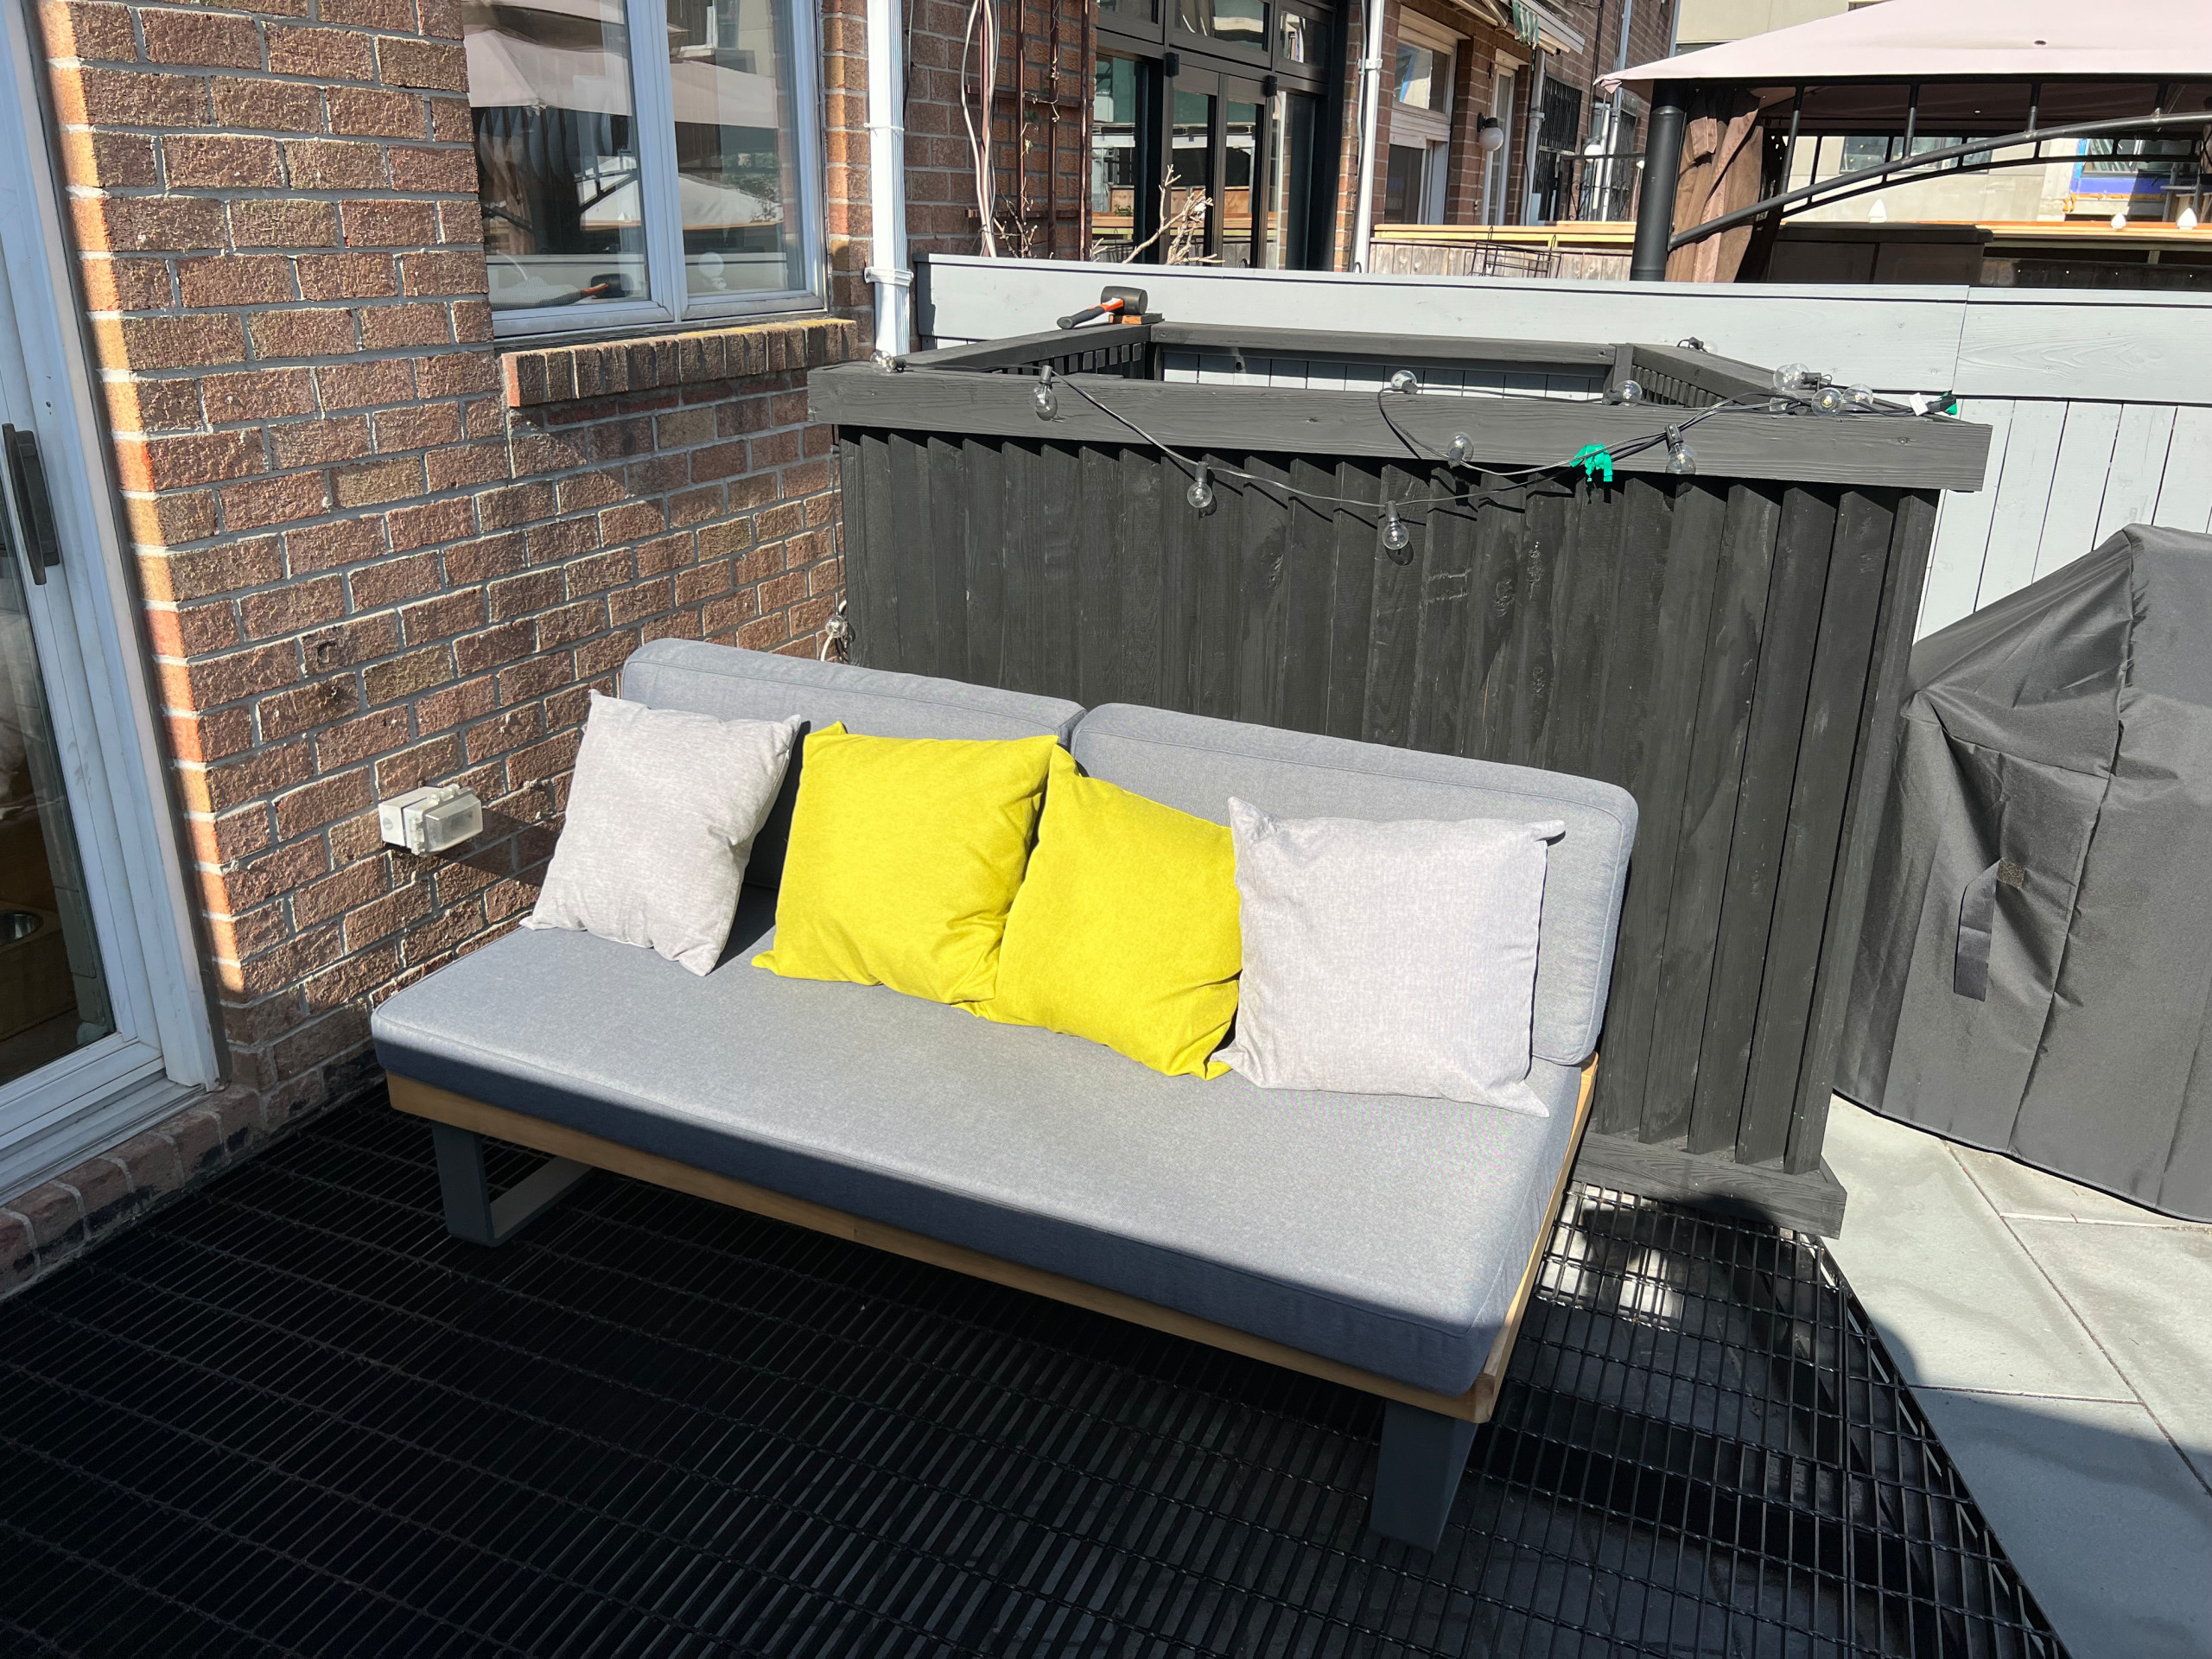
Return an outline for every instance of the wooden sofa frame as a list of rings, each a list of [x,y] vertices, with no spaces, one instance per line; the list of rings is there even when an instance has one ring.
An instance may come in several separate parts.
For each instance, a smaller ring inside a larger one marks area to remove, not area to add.
[[[1369,1523],[1380,1534],[1433,1550],[1440,1541],[1478,1427],[1491,1419],[1543,1259],[1549,1249],[1589,1116],[1598,1060],[1594,1055],[1582,1066],[1573,1131],[1539,1234],[1506,1319],[1472,1387],[1457,1396],[1434,1393],[1167,1307],[699,1169],[394,1074],[387,1081],[393,1107],[432,1122],[447,1226],[456,1236],[486,1246],[502,1243],[596,1169],[606,1170],[1110,1316],[1380,1396],[1385,1402],[1384,1429]],[[489,1197],[480,1137],[487,1136],[547,1154],[551,1160],[497,1199]]]

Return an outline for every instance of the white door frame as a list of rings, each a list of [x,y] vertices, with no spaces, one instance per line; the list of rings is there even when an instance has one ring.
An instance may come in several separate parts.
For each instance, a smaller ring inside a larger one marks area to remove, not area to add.
[[[0,72],[0,258],[15,313],[0,352],[22,360],[0,364],[24,388],[25,413],[39,440],[63,559],[43,588],[32,588],[32,620],[118,1030],[36,1073],[0,1087],[0,1197],[12,1194],[161,1119],[221,1075],[138,620],[76,290],[37,77],[46,53],[29,35],[24,8],[0,4],[7,67]]]

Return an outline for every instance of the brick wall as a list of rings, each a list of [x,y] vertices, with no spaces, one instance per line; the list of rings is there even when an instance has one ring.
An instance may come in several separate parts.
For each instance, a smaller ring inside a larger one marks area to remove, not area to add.
[[[643,351],[534,353],[505,363],[492,341],[457,0],[268,0],[250,9],[49,0],[41,13],[87,306],[232,1085],[175,1121],[13,1201],[0,1214],[0,1287],[44,1270],[98,1232],[312,1109],[373,1085],[366,1014],[378,998],[503,931],[528,905],[552,839],[588,698],[642,641],[671,633],[809,652],[840,590],[830,435],[805,423],[805,368],[846,356],[856,336],[844,321],[709,331]],[[829,16],[832,239],[842,302],[860,300],[854,185],[840,164],[861,125],[857,0],[831,0]],[[487,831],[459,857],[417,859],[380,845],[375,800],[420,783],[453,779],[483,797]]]

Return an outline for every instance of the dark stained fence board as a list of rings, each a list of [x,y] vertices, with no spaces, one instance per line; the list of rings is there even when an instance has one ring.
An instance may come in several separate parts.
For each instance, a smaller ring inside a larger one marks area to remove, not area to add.
[[[1780,504],[1779,492],[1769,486],[1731,486],[1713,604],[1702,645],[1704,667],[1678,825],[1666,937],[1662,950],[1641,1129],[1656,1141],[1688,1135],[1690,1126],[1715,963],[1721,903],[1738,806],[1744,757],[1755,696]]]
[[[1861,823],[1885,759],[1935,504],[1934,493],[1639,474],[1602,484],[1454,473],[1408,457],[1298,455],[1219,442],[1192,452],[1215,468],[1216,506],[1202,515],[1187,505],[1188,472],[1142,443],[1093,440],[1039,423],[1015,436],[840,429],[855,661],[1101,702],[1127,701],[1593,775],[1630,788],[1643,811],[1604,1039],[1598,1128],[1680,1158],[1817,1172],[1821,1068],[1832,1063],[1841,984],[1866,885]],[[1380,502],[1402,501],[1413,538],[1404,565],[1385,556]],[[1347,499],[1343,504],[1285,499],[1270,480]]]
[[[1784,1168],[1796,1173],[1817,1169],[1831,1101],[1836,1055],[1849,996],[1853,960],[1869,893],[1879,822],[1890,785],[1919,601],[1935,532],[1936,503],[1926,497],[1908,495],[1897,501],[1879,616],[1875,627],[1875,662],[1860,712],[1856,755],[1842,837],[1842,853],[1834,873],[1809,1026],[1783,1159]]]

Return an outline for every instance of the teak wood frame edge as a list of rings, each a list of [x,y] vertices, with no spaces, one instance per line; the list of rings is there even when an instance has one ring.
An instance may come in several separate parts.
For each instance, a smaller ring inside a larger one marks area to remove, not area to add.
[[[1503,1327],[1471,1388],[1456,1397],[1429,1391],[1141,1300],[791,1197],[487,1103],[394,1073],[387,1077],[391,1103],[402,1112],[524,1147],[1108,1315],[1477,1425],[1490,1421],[1545,1255],[1550,1246],[1589,1116],[1598,1061],[1594,1055],[1582,1066],[1573,1131],[1540,1230]]]

